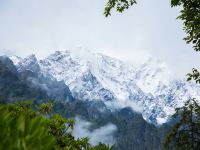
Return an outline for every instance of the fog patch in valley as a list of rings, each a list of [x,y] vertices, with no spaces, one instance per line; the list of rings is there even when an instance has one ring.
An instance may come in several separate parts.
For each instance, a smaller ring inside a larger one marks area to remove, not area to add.
[[[76,117],[75,120],[75,124],[74,129],[72,133],[72,134],[77,140],[77,138],[88,137],[89,139],[89,143],[93,145],[96,145],[101,142],[101,143],[110,144],[110,145],[114,144],[115,140],[113,136],[115,131],[117,131],[117,129],[116,125],[112,124],[113,123],[108,123],[107,125],[100,127],[91,131],[89,129],[92,125],[92,123],[84,120],[79,117]]]

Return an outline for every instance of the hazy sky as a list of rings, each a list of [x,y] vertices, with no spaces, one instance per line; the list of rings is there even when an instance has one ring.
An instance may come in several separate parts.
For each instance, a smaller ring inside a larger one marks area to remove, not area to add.
[[[170,0],[138,0],[138,5],[134,6],[122,14],[120,14],[113,12],[111,17],[107,18],[103,17],[103,10],[107,0],[0,0],[0,54],[18,55],[23,57],[34,52],[40,59],[44,57],[48,54],[56,50],[64,50],[69,49],[73,50],[77,47],[83,47],[95,51],[102,52],[121,59],[131,61],[136,61],[145,59],[149,55],[167,62],[172,69],[178,74],[183,76],[190,71],[192,67],[196,67],[200,66],[199,61],[200,57],[198,53],[194,52],[190,45],[186,45],[182,38],[184,37],[184,33],[182,30],[182,23],[176,19],[179,13],[179,8],[170,8]]]

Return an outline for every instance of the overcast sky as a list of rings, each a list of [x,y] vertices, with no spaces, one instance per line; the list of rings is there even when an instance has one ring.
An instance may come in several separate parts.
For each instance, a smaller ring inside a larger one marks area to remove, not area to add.
[[[160,59],[168,63],[171,69],[183,76],[192,69],[190,68],[200,66],[199,61],[200,57],[198,53],[194,52],[190,45],[186,45],[183,40],[184,34],[182,30],[182,23],[176,19],[179,13],[179,8],[170,8],[170,0],[138,0],[138,5],[132,7],[122,14],[120,14],[113,12],[111,17],[107,18],[103,17],[103,10],[107,0],[0,0],[0,54],[18,55],[24,57],[29,54],[34,53],[40,58],[42,58],[56,50],[64,50],[69,49],[73,50],[77,47],[81,47],[104,53],[123,60],[134,61],[143,60],[150,56]]]

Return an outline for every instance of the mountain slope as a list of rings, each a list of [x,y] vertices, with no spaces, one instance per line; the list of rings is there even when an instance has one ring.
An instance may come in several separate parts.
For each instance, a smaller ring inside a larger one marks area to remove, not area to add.
[[[65,82],[59,82],[53,78],[49,78],[39,73],[39,70],[34,72],[30,70],[22,70],[18,72],[12,61],[6,56],[1,56],[0,59],[0,91],[1,89],[0,97],[0,101],[6,102],[19,100],[28,99],[38,99],[36,100],[49,99],[60,100],[60,99],[69,101],[74,100],[71,93],[69,89],[64,83]]]
[[[41,99],[45,97],[45,92],[39,87],[32,87],[26,82],[20,79],[19,75],[17,72],[17,70],[10,59],[7,57],[3,56],[1,57],[0,58],[0,97],[0,101],[3,102],[13,101],[18,100],[23,98],[25,99],[32,98],[36,98]]]
[[[116,59],[97,53],[86,52],[84,56],[77,53],[73,53],[69,51],[56,51],[55,53],[42,60],[37,60],[34,55],[28,57],[23,59],[15,57],[10,57],[13,61],[17,68],[18,72],[22,72],[25,70],[30,70],[33,72],[38,72],[42,75],[51,79],[52,78],[65,83],[69,88],[75,98],[80,100],[99,101],[103,101],[109,109],[122,108],[129,106],[143,115],[144,119],[157,125],[161,124],[166,122],[174,112],[174,108],[182,106],[184,102],[190,97],[199,98],[200,94],[199,87],[195,84],[186,82],[183,80],[174,80],[171,75],[170,71],[165,63],[151,59],[145,63],[137,67],[133,65],[125,63]]]

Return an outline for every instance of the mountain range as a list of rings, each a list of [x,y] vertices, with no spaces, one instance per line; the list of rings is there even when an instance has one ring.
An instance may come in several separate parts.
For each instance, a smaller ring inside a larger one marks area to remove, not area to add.
[[[35,55],[31,55],[25,58],[21,58],[17,56],[9,56],[9,58],[13,63],[16,68],[15,72],[17,72],[23,80],[28,80],[32,85],[40,88],[45,91],[48,97],[55,99],[70,101],[78,100],[82,101],[103,102],[108,109],[112,111],[129,107],[134,111],[142,115],[146,121],[155,125],[159,126],[168,121],[174,113],[175,108],[183,106],[184,102],[191,98],[199,99],[200,95],[200,87],[194,83],[188,82],[184,79],[175,79],[167,64],[161,61],[150,58],[147,62],[145,62],[140,65],[135,65],[98,53],[94,53],[87,51],[84,53],[77,53],[69,51],[56,51],[56,52],[48,56],[44,59],[38,60]],[[105,111],[103,109],[99,111]]]

